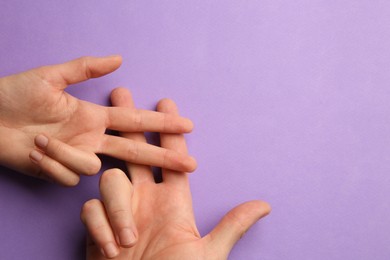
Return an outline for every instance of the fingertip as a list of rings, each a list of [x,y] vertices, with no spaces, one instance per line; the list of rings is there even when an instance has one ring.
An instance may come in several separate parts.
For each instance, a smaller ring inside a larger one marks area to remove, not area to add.
[[[92,153],[90,154],[91,158],[90,163],[84,165],[85,169],[84,168],[83,174],[88,175],[86,176],[91,176],[95,175],[100,171],[102,164],[101,160],[99,158],[96,154]]]
[[[271,205],[269,203],[265,202],[262,201],[262,207],[264,210],[264,216],[269,215],[271,213],[272,209]]]
[[[41,173],[39,177],[46,180],[50,180],[51,182],[55,182],[65,187],[71,187],[75,186],[79,183],[80,179],[79,175],[62,165],[58,162],[45,155],[45,154],[38,150],[34,149],[29,153],[30,160],[40,168],[39,172]]]
[[[96,207],[96,204],[100,204],[101,202],[97,199],[91,199],[84,203],[81,209],[80,215],[80,219],[82,222],[82,223],[86,224],[87,215]]]
[[[260,219],[266,216],[271,212],[271,208],[270,204],[264,201],[260,200],[252,200],[254,201],[249,201],[242,204],[242,206],[246,208],[246,212],[248,212],[248,214],[252,214],[256,216],[257,219]]]
[[[177,106],[175,102],[171,99],[168,98],[164,98],[159,101],[157,105],[157,111],[160,112],[168,114],[173,114],[171,115],[177,116],[179,115],[179,111]],[[180,117],[180,126],[182,127],[181,132],[184,133],[191,133],[194,127],[194,123],[189,119],[184,117]]]
[[[164,98],[160,100],[157,105],[157,111],[167,113],[177,113],[178,111],[176,104],[172,99],[166,98]]]
[[[117,87],[112,91],[110,96],[111,102],[113,106],[123,107],[127,107],[131,106],[131,104],[132,96],[131,92],[126,88],[122,87]]]
[[[38,147],[43,149],[47,147],[49,141],[48,137],[43,134],[41,134],[37,135],[34,139],[34,142],[37,147],[38,145]]]
[[[112,54],[114,55],[109,55],[103,58],[111,59],[115,60],[121,63],[123,62],[123,59],[121,55],[119,54]]]
[[[100,179],[100,183],[106,182],[109,181],[114,178],[114,179],[126,174],[120,169],[118,168],[110,168],[112,169],[105,170],[102,175]]]
[[[197,162],[195,158],[191,156],[189,156],[187,164],[188,164],[188,172],[194,172],[196,170],[197,166]]]
[[[127,176],[121,169],[117,168],[113,168],[105,171],[103,173],[100,178],[99,187],[100,187],[100,191],[103,195],[103,197],[108,196],[112,196],[109,194],[122,194],[124,189],[129,192],[129,195],[131,195],[133,191],[133,188]]]
[[[111,95],[120,95],[124,93],[130,92],[127,88],[123,87],[119,86],[121,87],[117,87],[115,88],[111,91]]]
[[[184,131],[185,133],[189,133],[193,131],[194,127],[194,123],[192,122],[193,121],[187,118],[183,118],[184,122],[184,127],[185,125]]]
[[[188,173],[193,172],[195,171],[197,167],[197,163],[194,157],[190,156],[189,155],[177,152],[170,152],[166,154],[168,155],[165,161],[170,163],[163,163],[162,168],[170,169],[179,172],[184,172]]]
[[[76,176],[68,177],[67,179],[60,182],[58,183],[62,186],[67,187],[73,187],[77,185],[80,181],[80,177],[78,175],[74,175]]]
[[[76,60],[85,72],[84,74],[88,75],[86,79],[100,77],[116,70],[121,66],[122,61],[122,57],[119,55],[112,55],[104,57],[99,57],[85,56],[80,58]]]
[[[125,174],[121,169],[117,168],[110,168],[112,169],[105,170],[103,174],[107,175],[111,175],[116,176],[123,175]]]
[[[43,153],[35,149],[30,152],[29,156],[32,162],[36,164],[40,164],[39,163],[43,158]]]
[[[37,149],[30,153],[30,157],[34,163],[38,163],[42,158],[42,156],[46,156],[56,161],[57,161],[70,170],[76,173],[86,175],[94,175],[99,172],[101,166],[101,162],[98,156],[93,152],[89,151],[85,151],[72,146],[58,139],[49,136],[45,134],[39,134],[33,139]]]
[[[129,90],[127,88],[123,87],[118,87],[114,89],[111,92],[111,100],[114,99],[119,99],[123,96],[129,95],[131,94]]]
[[[84,203],[81,210],[80,217],[93,241],[93,242],[88,244],[95,244],[100,250],[103,255],[107,258],[114,258],[118,256],[120,252],[120,249],[115,240],[112,228],[107,218],[105,208],[102,201],[97,199],[93,199]]]
[[[111,62],[112,64],[115,68],[116,69],[120,67],[123,61],[123,60],[122,56],[118,54],[113,54],[115,55],[110,55],[102,57],[100,57],[100,59],[107,60],[109,60],[110,64]]]

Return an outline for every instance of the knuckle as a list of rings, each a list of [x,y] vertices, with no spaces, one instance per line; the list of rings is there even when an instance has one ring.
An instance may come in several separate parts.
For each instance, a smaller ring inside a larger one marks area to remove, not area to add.
[[[141,131],[143,126],[142,123],[142,116],[140,110],[134,110],[134,119],[133,124],[134,122],[134,127],[136,130],[137,131]]]
[[[121,208],[116,208],[118,209],[111,209],[109,214],[112,221],[112,222],[116,227],[121,228],[129,227],[129,221],[128,221],[130,214],[129,210]]]
[[[232,225],[232,228],[236,229],[237,233],[239,234],[240,238],[245,234],[248,229],[248,227],[242,223],[241,219],[233,212],[231,212],[227,214],[226,217]]]
[[[48,149],[49,153],[55,156],[59,156],[65,153],[65,149],[61,142],[56,141],[52,140],[48,145]]]
[[[85,77],[88,79],[92,78],[91,71],[89,68],[89,64],[91,57],[89,56],[83,56],[78,59],[78,61],[80,65],[80,71],[84,71],[85,73]]]
[[[161,112],[167,113],[165,112],[167,112],[167,108],[170,104],[170,103],[174,102],[170,99],[168,98],[164,98],[160,100],[158,104],[158,110]]]
[[[106,232],[109,228],[109,226],[108,226],[104,223],[95,223],[95,224],[92,228],[91,226],[91,230],[90,230],[93,237],[99,237],[99,235]],[[104,244],[104,239],[103,242]]]
[[[169,118],[167,114],[163,113],[163,132],[167,132],[168,125],[170,125]]]
[[[169,154],[169,150],[166,149],[164,152],[163,157],[162,167],[165,168],[170,168],[169,165],[170,158],[171,156]]]
[[[124,216],[127,216],[129,212],[127,212],[129,211],[123,208],[115,208],[110,210],[112,211],[110,212],[112,216],[115,216],[120,218]]]
[[[129,160],[129,161],[136,162],[139,155],[139,150],[137,144],[134,142],[129,142],[128,146],[126,148],[126,152],[125,150],[126,155]]]
[[[49,80],[49,76],[47,76],[51,73],[46,73],[50,70],[50,66],[44,65],[46,66],[41,66],[37,68],[33,69],[29,71],[27,71],[37,76],[43,80],[45,81]]]

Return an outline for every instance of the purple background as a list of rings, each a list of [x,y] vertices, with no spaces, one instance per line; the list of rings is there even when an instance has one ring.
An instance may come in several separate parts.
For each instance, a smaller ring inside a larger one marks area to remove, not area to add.
[[[106,105],[109,93],[115,86],[125,86],[132,91],[139,107],[152,109],[161,97],[170,97],[177,101],[183,115],[192,118],[196,125],[194,133],[187,136],[191,153],[198,159],[199,167],[191,179],[195,211],[200,232],[205,235],[229,209],[240,202],[258,198],[271,202],[273,209],[271,215],[254,226],[232,251],[230,259],[367,259],[390,260],[390,5],[389,1],[237,0],[181,0],[55,1],[1,0],[0,5],[0,76],[42,65],[62,62],[84,55],[122,54],[124,59],[123,66],[112,75],[71,87],[69,91],[77,97]],[[67,189],[19,175],[0,167],[0,259],[84,259],[84,230],[79,220],[79,211],[84,201],[97,195],[98,176],[83,179],[78,187]],[[105,163],[106,168],[117,163]]]

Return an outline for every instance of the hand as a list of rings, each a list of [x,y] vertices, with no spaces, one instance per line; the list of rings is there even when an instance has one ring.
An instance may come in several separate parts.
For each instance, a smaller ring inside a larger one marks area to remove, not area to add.
[[[269,213],[270,207],[266,202],[254,201],[244,203],[230,211],[210,233],[202,238],[199,233],[196,226],[193,213],[189,183],[187,173],[180,173],[165,169],[163,171],[163,182],[158,184],[154,182],[152,173],[148,167],[132,164],[127,164],[131,177],[131,182],[121,170],[113,169],[104,172],[100,180],[100,191],[102,200],[93,199],[84,204],[81,214],[81,218],[88,230],[90,238],[87,247],[87,260],[97,260],[110,258],[121,259],[226,259],[233,246],[250,227],[259,219]],[[184,136],[177,134],[161,134],[160,138],[162,147],[184,153],[187,152]],[[121,88],[112,93],[112,101],[114,105],[132,107],[132,101],[129,93]],[[158,106],[158,111],[173,115],[177,114],[177,110],[173,102],[169,100],[162,100]],[[127,138],[144,141],[143,134],[122,134]]]
[[[149,131],[158,132],[185,133],[192,130],[192,122],[187,119],[156,112],[114,107],[105,107],[77,99],[64,91],[68,85],[105,75],[117,69],[121,63],[121,56],[111,56],[104,58],[85,57],[62,64],[42,67],[0,79],[0,150],[0,163],[8,167],[23,173],[37,177],[53,180],[64,185],[76,185],[79,180],[79,174],[91,175],[97,173],[102,165],[95,153],[104,154],[135,163],[159,166],[177,170],[194,170],[197,164],[191,157],[173,151],[123,138],[104,134],[107,128],[120,131],[133,132]]]

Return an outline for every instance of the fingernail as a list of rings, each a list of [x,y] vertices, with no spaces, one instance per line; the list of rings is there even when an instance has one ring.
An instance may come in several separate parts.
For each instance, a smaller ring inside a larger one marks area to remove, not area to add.
[[[105,245],[102,251],[103,251],[103,254],[108,258],[112,258],[116,257],[119,253],[118,248],[113,244],[115,243],[109,243]]]
[[[48,142],[48,138],[46,136],[42,135],[39,135],[35,137],[35,142],[38,147],[45,148],[47,146]]]
[[[31,150],[30,157],[33,161],[38,162],[41,160],[42,160],[43,156],[41,153],[35,150],[33,150],[32,152]]]
[[[127,246],[132,245],[136,242],[136,238],[133,231],[129,228],[124,228],[126,229],[122,229],[119,235],[120,240],[120,244],[123,246]]]

